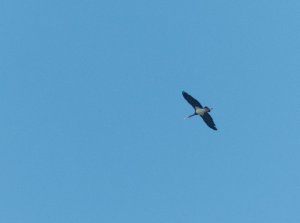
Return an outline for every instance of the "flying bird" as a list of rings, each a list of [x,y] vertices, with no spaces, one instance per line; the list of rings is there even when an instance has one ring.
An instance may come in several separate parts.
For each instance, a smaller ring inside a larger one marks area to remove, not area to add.
[[[186,118],[189,118],[196,115],[199,115],[210,128],[214,130],[217,130],[216,126],[212,118],[209,113],[209,112],[213,109],[206,106],[204,108],[200,103],[199,101],[198,101],[190,95],[184,91],[182,93],[183,96],[192,107],[194,108],[195,112],[191,115],[190,115]]]

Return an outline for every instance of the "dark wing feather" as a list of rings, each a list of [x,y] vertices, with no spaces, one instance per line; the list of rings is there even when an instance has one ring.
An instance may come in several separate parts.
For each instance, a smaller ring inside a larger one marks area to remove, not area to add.
[[[195,107],[198,107],[203,108],[201,104],[199,103],[201,102],[199,102],[190,95],[187,93],[183,91],[182,93],[183,97],[187,100],[187,102],[193,106],[195,110]]]
[[[217,129],[214,122],[212,118],[209,114],[209,113],[206,112],[203,116],[201,116],[206,124],[211,128],[215,130],[217,130]]]

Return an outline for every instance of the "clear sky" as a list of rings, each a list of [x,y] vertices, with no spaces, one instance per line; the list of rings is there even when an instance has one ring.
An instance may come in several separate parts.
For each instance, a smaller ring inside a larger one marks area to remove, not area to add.
[[[50,0],[1,0],[0,5],[0,216],[0,222],[7,223],[169,223],[300,223],[300,217],[300,26],[300,0],[227,0],[186,0],[115,0],[108,1]],[[193,108],[182,98],[181,91],[186,90],[203,104],[215,108],[211,113],[219,130],[215,131],[208,128],[199,117],[183,120],[188,115],[193,114]]]

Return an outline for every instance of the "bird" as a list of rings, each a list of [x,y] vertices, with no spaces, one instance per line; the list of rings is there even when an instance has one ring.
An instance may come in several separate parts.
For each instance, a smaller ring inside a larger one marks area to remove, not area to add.
[[[199,115],[204,121],[207,125],[209,127],[214,130],[217,130],[216,126],[212,118],[209,113],[209,112],[213,111],[211,110],[213,109],[206,106],[204,107],[200,104],[201,103],[184,91],[182,91],[182,94],[186,101],[194,108],[195,112],[187,117],[185,118],[190,118],[196,115]]]

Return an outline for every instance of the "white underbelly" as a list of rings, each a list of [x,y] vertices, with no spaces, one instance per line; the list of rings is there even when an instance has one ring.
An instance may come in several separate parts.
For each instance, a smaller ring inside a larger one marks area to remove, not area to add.
[[[205,109],[197,108],[196,109],[196,113],[201,116],[203,116],[205,114],[206,110]]]

